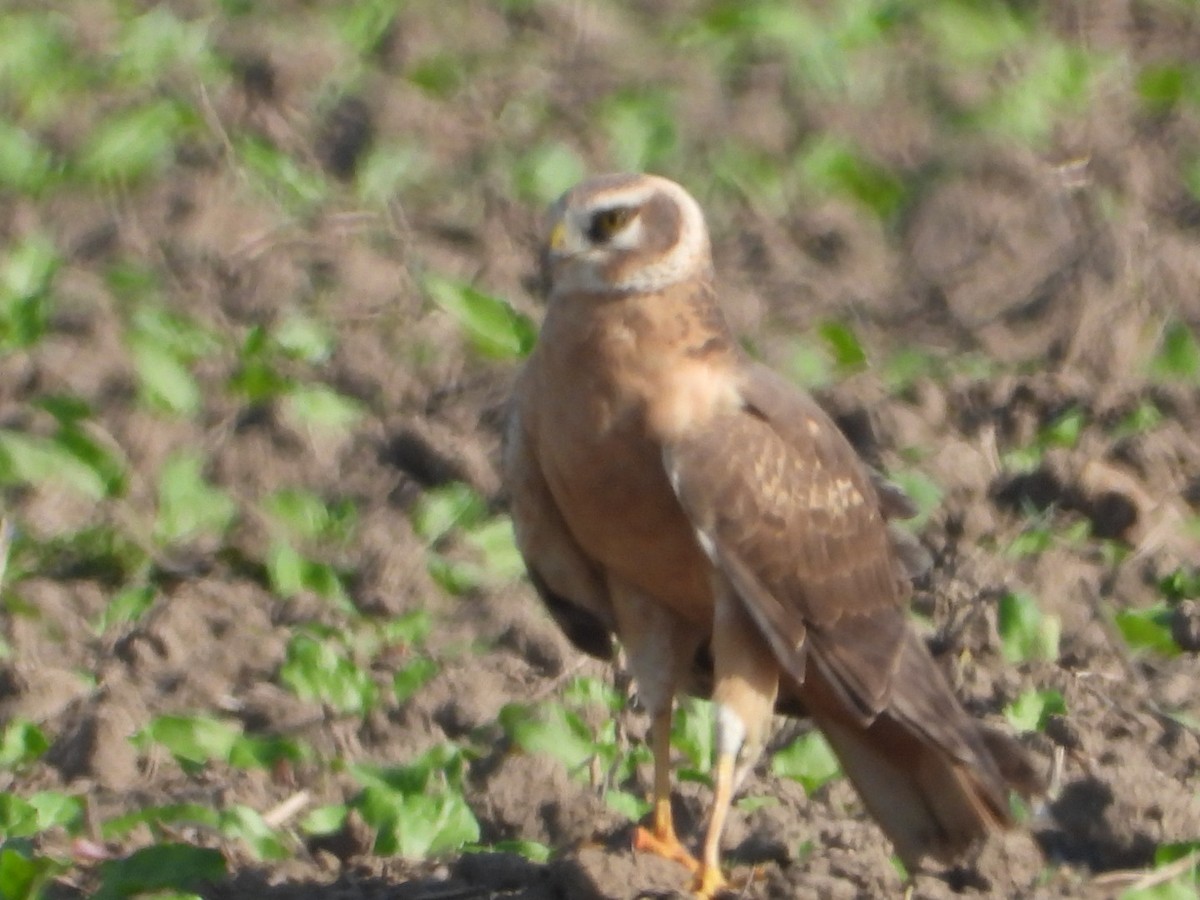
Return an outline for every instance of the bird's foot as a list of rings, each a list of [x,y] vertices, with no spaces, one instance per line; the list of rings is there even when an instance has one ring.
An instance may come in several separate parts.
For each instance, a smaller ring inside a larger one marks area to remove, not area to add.
[[[701,865],[697,871],[691,886],[693,896],[699,900],[712,900],[730,887],[718,866]]]
[[[700,863],[683,845],[673,831],[661,835],[650,829],[640,826],[634,831],[633,846],[636,851],[650,853],[678,863],[693,873],[700,869]]]

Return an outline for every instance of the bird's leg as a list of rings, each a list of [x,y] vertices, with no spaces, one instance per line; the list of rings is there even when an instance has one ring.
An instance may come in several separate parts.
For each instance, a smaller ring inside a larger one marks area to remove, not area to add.
[[[617,578],[610,577],[609,586],[620,638],[641,699],[651,717],[651,745],[654,762],[653,815],[651,828],[638,827],[634,837],[634,847],[675,861],[695,872],[699,864],[680,842],[675,832],[670,803],[671,774],[670,761],[670,737],[674,695],[704,635],[668,609]]]
[[[670,799],[670,745],[671,707],[668,703],[667,709],[656,712],[651,727],[651,743],[654,762],[653,811],[652,825],[650,829],[639,826],[635,832],[634,846],[637,850],[657,854],[680,864],[695,872],[700,865],[693,855],[680,842],[675,831]]]
[[[732,801],[737,755],[744,741],[746,730],[741,720],[731,708],[718,702],[716,732],[717,753],[714,776],[714,792],[709,821],[703,845],[701,861],[692,885],[693,892],[699,898],[714,898],[727,884],[720,867],[720,841],[725,821]]]
[[[738,754],[745,752],[747,772],[762,748],[778,690],[779,672],[773,656],[737,598],[723,578],[717,575],[714,579],[715,606],[712,645],[715,675],[713,698],[716,713],[714,795],[700,863],[692,885],[695,896],[708,900],[721,892],[728,885],[720,869],[720,840],[738,779]]]

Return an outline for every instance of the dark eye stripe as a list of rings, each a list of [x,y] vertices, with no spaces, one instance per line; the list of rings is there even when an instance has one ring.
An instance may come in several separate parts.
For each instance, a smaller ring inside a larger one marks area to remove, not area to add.
[[[634,207],[612,207],[597,211],[592,217],[588,225],[586,236],[593,243],[602,243],[608,240],[618,231],[633,218],[635,211]]]

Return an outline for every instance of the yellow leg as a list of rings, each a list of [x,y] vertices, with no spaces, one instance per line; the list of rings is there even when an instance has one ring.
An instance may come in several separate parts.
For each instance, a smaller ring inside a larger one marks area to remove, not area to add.
[[[700,865],[693,855],[680,842],[674,829],[670,798],[670,736],[671,710],[669,706],[667,710],[656,714],[651,728],[651,741],[654,760],[653,815],[652,828],[637,827],[634,837],[634,848],[639,851],[653,853],[679,863],[694,872]]]
[[[715,776],[714,795],[710,820],[704,843],[701,862],[692,886],[695,897],[710,900],[719,894],[728,885],[720,869],[720,840],[726,817],[732,801],[734,774],[736,753],[722,752],[718,755]]]

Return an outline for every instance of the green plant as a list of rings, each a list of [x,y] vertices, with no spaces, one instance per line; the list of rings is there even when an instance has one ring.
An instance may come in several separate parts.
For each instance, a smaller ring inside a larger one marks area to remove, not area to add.
[[[161,843],[135,851],[122,859],[104,861],[100,867],[100,887],[93,897],[97,900],[117,900],[154,891],[173,890],[189,890],[224,877],[227,871],[225,860],[219,851],[177,843]]]
[[[33,346],[44,334],[52,303],[52,288],[55,276],[62,263],[62,258],[53,242],[44,236],[35,234],[13,243],[0,259],[0,349],[8,350]]]
[[[1165,381],[1181,381],[1192,383],[1200,380],[1200,345],[1192,329],[1184,323],[1176,321],[1168,324],[1164,331],[1157,350],[1149,364],[1149,374],[1154,378]]]
[[[1033,597],[1025,593],[1009,591],[1000,598],[998,608],[998,625],[1002,654],[1007,662],[1014,663],[1036,660],[1054,660],[1058,657],[1061,623],[1057,616],[1043,613]]]
[[[303,699],[321,701],[340,713],[363,715],[374,708],[379,698],[378,688],[368,672],[353,659],[344,639],[337,633],[323,632],[311,627],[307,633],[297,634],[289,642],[285,659],[279,671],[279,680]]]
[[[1054,715],[1065,715],[1067,711],[1064,696],[1058,690],[1026,690],[1004,709],[1006,717],[1013,728],[1022,731],[1043,731],[1050,717]]]
[[[810,731],[773,756],[771,762],[772,773],[779,777],[785,777],[799,782],[809,794],[841,775],[840,764],[824,737],[818,731]]]
[[[68,868],[67,863],[35,853],[27,841],[7,840],[0,844],[0,895],[7,900],[40,900],[44,889],[54,877]]]
[[[49,742],[42,730],[31,721],[19,717],[8,721],[0,732],[0,769],[14,768],[26,765],[41,756],[49,747]]]
[[[479,840],[479,825],[462,792],[466,758],[463,751],[452,743],[433,748],[406,765],[393,767],[354,765],[349,767],[350,774],[362,785],[362,791],[349,803],[376,832],[374,851],[381,856],[399,855],[411,859],[425,858],[453,851]],[[325,812],[325,825],[336,817],[333,813]]]
[[[515,359],[527,355],[532,348],[536,338],[535,327],[526,317],[516,312],[503,300],[486,294],[465,283],[430,274],[423,279],[423,287],[428,297],[438,306],[458,321],[475,350],[484,356],[501,359]]]
[[[1136,651],[1147,651],[1168,657],[1178,656],[1181,651],[1172,634],[1171,627],[1171,611],[1167,603],[1159,603],[1143,608],[1127,608],[1118,610],[1114,615],[1114,622],[1123,639],[1129,648]]]
[[[505,516],[487,517],[487,508],[482,498],[466,484],[452,483],[425,492],[410,513],[414,531],[428,543],[427,562],[430,574],[444,589],[453,594],[460,594],[486,584],[498,584],[513,580],[523,574],[524,566],[516,546],[511,521]],[[446,552],[445,548],[455,534],[471,552],[471,559],[465,560]]]

